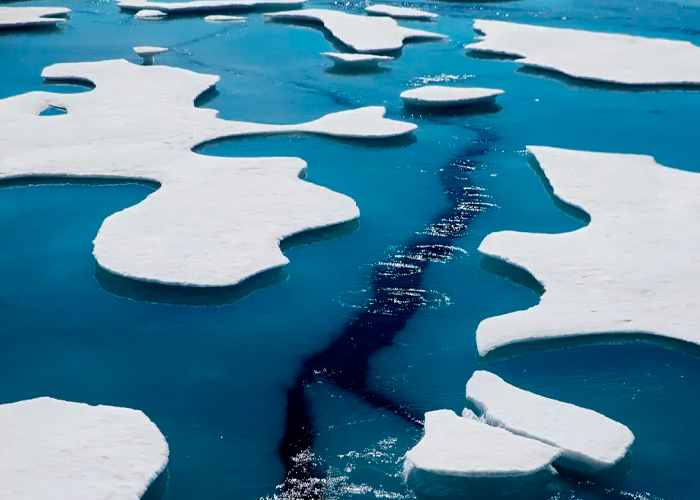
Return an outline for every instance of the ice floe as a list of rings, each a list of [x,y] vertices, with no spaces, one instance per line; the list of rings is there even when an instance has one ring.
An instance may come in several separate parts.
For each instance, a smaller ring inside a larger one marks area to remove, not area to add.
[[[494,102],[497,97],[505,92],[499,89],[468,87],[453,87],[437,85],[426,85],[403,92],[400,96],[406,103],[417,106],[436,107],[453,107]]]
[[[42,74],[45,78],[83,80],[97,85],[91,92],[72,94],[32,92],[0,100],[0,148],[3,152],[0,179],[43,177],[56,178],[70,177],[141,180],[159,183],[161,187],[142,202],[106,218],[94,242],[94,256],[101,267],[120,276],[159,283],[198,286],[228,286],[289,262],[279,248],[280,240],[303,231],[335,225],[358,218],[359,210],[352,199],[298,178],[307,165],[299,158],[226,158],[196,154],[191,150],[199,144],[227,137],[301,132],[344,138],[368,139],[394,137],[411,133],[417,128],[414,124],[386,119],[384,107],[368,107],[334,113],[304,124],[270,125],[218,119],[216,110],[194,107],[193,99],[215,85],[220,77],[161,65],[143,66],[120,60],[94,62],[59,64],[47,67]],[[66,109],[68,114],[46,118],[37,115],[49,106]]]
[[[138,46],[133,48],[134,52],[142,58],[144,64],[147,65],[153,64],[155,55],[164,53],[168,51],[168,49],[163,47],[147,46]]]
[[[494,494],[509,484],[505,479],[515,480],[513,486],[518,489],[538,485],[544,486],[556,473],[550,464],[560,456],[560,450],[539,441],[518,436],[506,430],[488,425],[473,418],[462,417],[450,410],[439,410],[426,413],[425,418],[424,436],[416,446],[406,453],[404,465],[404,474],[410,487],[424,496],[453,498],[456,493],[460,497],[477,489],[493,489]]]
[[[578,30],[536,26],[502,21],[476,20],[473,28],[485,37],[465,47],[470,50],[518,57],[517,62],[527,66],[554,71],[576,78],[631,85],[669,85],[700,84],[700,48],[687,41],[673,40]]]
[[[149,20],[158,20],[163,19],[167,17],[167,13],[159,10],[149,9],[143,9],[136,12],[134,16],[136,19]]]
[[[209,15],[204,17],[204,22],[215,23],[219,23],[240,22],[245,21],[245,17],[238,16],[224,15]]]
[[[346,46],[357,52],[364,53],[380,53],[397,51],[402,48],[406,40],[417,39],[443,39],[447,36],[431,32],[401,27],[393,18],[374,16],[361,16],[340,11],[319,9],[304,9],[306,10],[289,11],[266,14],[270,19],[280,21],[308,21],[319,22],[336,38]]]
[[[399,7],[382,4],[374,4],[366,7],[365,11],[370,14],[375,15],[380,15],[389,16],[397,19],[428,20],[436,19],[439,15],[422,10],[414,8]]]
[[[595,411],[541,396],[510,385],[494,374],[484,371],[476,371],[467,384],[466,396],[479,410],[487,423],[503,428],[518,435],[538,440],[562,450],[562,454],[557,460],[556,464],[584,472],[596,472],[611,468],[625,457],[634,440],[634,435],[627,427]]]
[[[300,6],[304,4],[307,0],[199,0],[180,2],[162,2],[146,0],[119,0],[118,5],[122,10],[131,10],[154,9],[168,14],[206,12],[226,12],[238,10],[262,9],[269,8],[292,8]]]
[[[0,499],[31,500],[39,499],[66,500],[88,499],[134,500],[142,497],[149,486],[167,466],[169,451],[165,438],[153,422],[139,410],[107,406],[93,406],[43,397],[0,406]]]
[[[540,303],[528,309],[486,319],[477,327],[477,349],[482,356],[496,348],[515,343],[598,334],[615,334],[619,337],[649,334],[654,341],[664,337],[700,345],[700,302],[693,291],[700,276],[700,254],[695,250],[700,244],[700,174],[664,167],[648,156],[577,151],[547,147],[528,147],[551,187],[555,198],[590,215],[590,223],[581,229],[561,234],[543,234],[506,231],[489,234],[478,248],[482,253],[505,261],[530,273],[545,288]]]
[[[48,26],[53,26],[66,21],[66,17],[71,11],[70,9],[61,7],[28,7],[6,6],[0,6],[0,30],[5,29],[14,29],[35,27]]]
[[[337,67],[352,68],[377,68],[380,62],[386,62],[394,60],[394,57],[366,54],[342,53],[325,52],[321,55],[333,61]]]

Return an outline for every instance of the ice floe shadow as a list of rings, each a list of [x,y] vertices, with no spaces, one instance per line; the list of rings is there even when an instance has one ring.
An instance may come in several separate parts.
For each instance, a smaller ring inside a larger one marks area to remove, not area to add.
[[[376,66],[367,66],[363,67],[359,66],[357,67],[332,65],[325,70],[326,74],[348,76],[368,75],[385,74],[391,72],[391,68]]]
[[[276,267],[254,275],[235,285],[219,287],[203,287],[174,285],[143,281],[121,276],[101,267],[96,261],[94,277],[101,289],[113,295],[131,300],[180,306],[219,307],[234,303],[255,292],[286,281],[289,277],[283,267]],[[359,218],[340,224],[301,232],[284,239],[280,242],[280,248],[283,253],[295,247],[343,237],[356,231],[359,227]]]
[[[418,119],[428,115],[441,116],[466,116],[486,114],[493,114],[497,113],[503,109],[500,105],[494,102],[483,102],[481,103],[476,103],[453,106],[437,107],[422,106],[409,103],[404,103],[404,109],[402,115],[403,118],[412,119]]]
[[[163,500],[168,492],[170,481],[170,475],[169,468],[166,467],[151,484],[141,498],[141,500]]]

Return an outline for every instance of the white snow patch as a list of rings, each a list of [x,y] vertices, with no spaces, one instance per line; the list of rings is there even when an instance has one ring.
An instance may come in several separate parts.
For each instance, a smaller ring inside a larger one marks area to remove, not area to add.
[[[473,28],[484,35],[483,39],[466,46],[469,50],[519,57],[516,61],[527,66],[560,72],[575,78],[633,85],[649,85],[700,84],[700,48],[687,41],[683,41],[568,29],[545,27],[500,21],[476,20]]]
[[[204,22],[215,23],[219,23],[240,22],[245,21],[245,17],[238,16],[224,15],[209,15],[204,17]]]
[[[71,11],[70,9],[61,7],[16,7],[0,6],[0,29],[13,29],[55,25],[66,21],[66,17]]]
[[[370,14],[388,16],[398,19],[427,20],[436,19],[439,15],[419,9],[393,6],[382,4],[373,4],[365,8],[365,11]]]
[[[18,500],[50,499],[55,500],[132,500],[141,498],[149,486],[165,468],[168,462],[169,449],[164,437],[154,423],[139,410],[106,406],[92,406],[44,397],[15,403],[0,405],[0,498]]]
[[[106,218],[94,242],[94,255],[99,265],[115,274],[145,281],[192,286],[230,286],[261,272],[288,263],[279,246],[281,240],[296,233],[350,221],[360,216],[354,200],[298,178],[307,165],[299,158],[233,158],[206,156],[191,151],[197,145],[224,137],[302,132],[338,137],[364,139],[394,137],[408,134],[418,128],[413,124],[386,119],[384,107],[368,107],[329,114],[306,124],[270,125],[218,119],[216,110],[193,107],[193,99],[216,84],[220,77],[166,66],[141,66],[121,60],[59,64],[47,67],[42,74],[45,78],[78,79],[95,83],[94,91],[75,94],[32,92],[0,100],[0,148],[3,152],[0,179],[43,177],[71,177],[150,180],[162,186],[140,203]],[[37,115],[49,105],[66,109],[67,114],[46,119]]]
[[[138,46],[133,48],[134,52],[142,58],[144,64],[153,64],[155,55],[164,53],[168,51],[168,49],[163,47],[147,46]]]
[[[305,9],[307,10],[289,11],[266,14],[269,19],[287,21],[313,21],[320,22],[331,34],[345,45],[359,53],[379,53],[396,51],[402,48],[405,41],[412,39],[443,39],[447,36],[431,32],[401,27],[395,20],[387,17],[369,16],[361,16],[340,11],[319,9]]]
[[[674,339],[700,345],[700,302],[694,290],[700,277],[700,255],[696,250],[700,244],[700,174],[664,167],[648,156],[577,151],[545,147],[528,146],[528,150],[536,159],[558,198],[589,213],[591,221],[586,227],[564,234],[544,234],[504,231],[488,235],[478,249],[483,253],[503,260],[530,272],[545,288],[539,304],[529,309],[486,319],[479,326],[476,333],[478,352],[483,355],[499,347],[514,343],[597,334],[646,334]]]
[[[404,102],[414,105],[430,107],[451,107],[490,102],[494,101],[497,97],[505,92],[499,89],[480,88],[472,87],[453,87],[437,85],[426,85],[403,92],[400,96]]]
[[[159,10],[149,9],[143,9],[136,12],[134,16],[136,19],[149,20],[158,20],[163,19],[167,17],[167,13]]]
[[[343,53],[325,52],[321,54],[330,60],[334,61],[335,65],[340,67],[363,68],[368,68],[377,67],[380,62],[385,62],[394,60],[394,57],[366,54]]]
[[[307,0],[199,0],[180,2],[162,2],[146,0],[119,0],[118,5],[121,9],[128,10],[155,9],[168,14],[179,13],[209,12],[220,11],[246,10],[260,8],[271,8],[302,6]]]
[[[466,385],[466,396],[482,413],[487,423],[501,427],[518,435],[538,440],[562,450],[562,454],[556,464],[584,472],[594,472],[609,469],[625,457],[634,440],[634,435],[627,427],[595,411],[541,396],[510,385],[494,374],[484,371],[476,371]]]

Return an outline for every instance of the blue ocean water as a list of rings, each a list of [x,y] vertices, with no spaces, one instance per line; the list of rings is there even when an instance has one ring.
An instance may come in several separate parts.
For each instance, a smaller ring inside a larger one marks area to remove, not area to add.
[[[0,340],[0,404],[45,395],[76,401],[140,408],[162,429],[171,447],[167,499],[256,499],[277,494],[286,472],[279,450],[285,434],[289,394],[311,358],[351,332],[368,333],[347,344],[372,357],[342,359],[342,345],[325,358],[316,378],[304,381],[303,396],[312,423],[314,464],[326,475],[322,486],[327,498],[411,498],[400,480],[401,455],[418,441],[421,428],[404,417],[443,407],[459,411],[464,405],[464,385],[475,369],[489,369],[522,388],[594,409],[626,424],[636,435],[629,475],[614,485],[564,484],[551,497],[575,500],[637,499],[694,500],[700,493],[700,478],[693,472],[700,440],[696,427],[700,365],[693,355],[642,344],[594,346],[526,353],[509,359],[477,360],[473,332],[483,318],[535,305],[536,294],[480,269],[477,246],[486,234],[503,229],[561,233],[582,225],[554,207],[523,155],[526,144],[601,151],[650,154],[669,167],[700,171],[697,117],[700,112],[700,92],[674,91],[640,92],[588,86],[519,71],[515,63],[469,58],[461,47],[473,39],[472,18],[488,18],[680,39],[700,45],[700,4],[689,1],[526,0],[500,3],[421,1],[409,3],[441,15],[429,29],[451,36],[448,42],[410,44],[387,71],[360,75],[336,74],[319,54],[333,46],[317,29],[265,22],[261,14],[248,14],[245,24],[211,25],[194,16],[148,23],[119,12],[114,1],[39,1],[21,5],[64,5],[74,10],[69,23],[58,31],[0,34],[0,98],[37,89],[71,91],[71,87],[46,87],[40,78],[41,68],[53,63],[125,58],[137,62],[132,46],[153,44],[171,48],[157,62],[222,76],[217,95],[203,105],[219,110],[223,118],[280,123],[306,121],[334,111],[365,105],[385,105],[390,117],[418,123],[416,141],[374,145],[293,137],[241,140],[204,146],[202,154],[241,156],[293,155],[309,162],[307,179],[355,198],[362,212],[359,229],[347,236],[289,249],[288,280],[222,307],[190,307],[134,301],[102,291],[96,279],[91,242],[104,218],[143,199],[151,189],[141,185],[76,185],[17,187],[0,189],[0,311],[3,319]],[[396,301],[396,310],[374,316],[403,319],[392,346],[366,350],[377,330],[349,327],[371,304],[376,268],[416,240],[454,200],[444,177],[455,165],[466,165],[463,182],[480,193],[487,209],[474,215],[451,244],[461,248],[449,262],[432,262],[421,268],[420,294],[426,304],[409,315],[410,301]],[[397,95],[406,88],[431,81],[504,88],[498,112],[472,115],[424,115],[404,110]],[[333,367],[367,374],[365,387],[339,387]],[[309,5],[361,11],[364,3],[310,0]],[[419,21],[401,24],[425,28]]]

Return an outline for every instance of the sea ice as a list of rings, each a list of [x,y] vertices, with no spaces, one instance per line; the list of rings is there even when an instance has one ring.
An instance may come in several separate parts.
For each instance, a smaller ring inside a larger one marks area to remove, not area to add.
[[[496,97],[504,93],[504,91],[499,89],[480,88],[472,87],[452,87],[437,85],[427,85],[403,92],[400,96],[404,102],[412,105],[430,107],[452,107],[487,103],[495,101]]]
[[[52,26],[66,21],[66,17],[72,10],[60,7],[20,7],[0,6],[0,30],[46,26]]]
[[[554,197],[590,215],[590,223],[581,229],[561,234],[544,234],[504,231],[488,235],[478,248],[482,253],[505,261],[532,274],[544,288],[540,303],[528,309],[486,319],[479,326],[476,333],[478,352],[483,355],[499,347],[514,343],[598,334],[630,334],[634,338],[641,334],[649,335],[651,340],[663,337],[700,345],[700,303],[694,290],[700,276],[700,254],[694,250],[700,245],[700,174],[669,168],[656,163],[650,156],[590,152],[531,146],[527,149],[533,155],[552,189]]]
[[[133,48],[134,52],[142,58],[145,65],[149,65],[154,63],[154,57],[159,54],[167,52],[168,50],[167,48],[151,46],[138,46]]]
[[[142,497],[149,486],[167,466],[169,451],[166,440],[154,423],[139,410],[107,406],[93,406],[45,397],[0,405],[0,498],[10,500],[35,500],[40,499],[63,500],[134,500]]]
[[[307,0],[199,0],[180,2],[162,2],[146,0],[118,0],[118,6],[124,10],[129,10],[156,9],[167,14],[207,12],[243,10],[286,7],[293,8],[304,4]]]
[[[97,85],[93,91],[74,94],[32,92],[0,100],[0,148],[3,152],[0,179],[43,177],[55,178],[68,177],[155,181],[161,187],[142,202],[106,218],[95,239],[93,254],[101,267],[117,275],[145,281],[190,286],[228,286],[289,262],[279,249],[280,240],[303,231],[335,225],[358,218],[360,212],[352,199],[298,178],[307,165],[299,158],[227,158],[196,154],[191,150],[199,144],[227,137],[302,132],[344,138],[370,139],[403,136],[417,129],[413,124],[386,119],[384,107],[368,107],[334,113],[304,124],[270,125],[218,119],[216,110],[194,107],[193,99],[215,85],[220,77],[166,66],[143,66],[120,60],[81,63],[57,64],[43,70],[44,78],[88,81]],[[38,114],[49,106],[66,109],[68,113],[48,119]]]
[[[494,374],[484,371],[476,371],[466,385],[466,396],[480,411],[487,423],[503,428],[518,435],[538,440],[562,450],[561,456],[557,459],[556,464],[584,472],[594,472],[609,469],[625,457],[634,440],[634,435],[627,427],[594,411],[535,394],[510,385]]]
[[[134,16],[136,19],[151,20],[158,20],[163,19],[167,17],[167,13],[159,10],[149,9],[143,9],[136,12]]]
[[[245,17],[238,16],[224,15],[209,15],[204,17],[204,22],[215,23],[219,23],[240,22],[245,21]]]
[[[391,52],[401,49],[406,40],[415,39],[443,39],[448,37],[432,32],[401,27],[394,19],[386,17],[370,16],[361,16],[340,11],[319,9],[307,9],[305,10],[289,11],[266,14],[271,20],[286,21],[312,21],[319,22],[336,38],[345,45],[357,52],[364,53],[378,53]]]
[[[550,464],[560,456],[560,450],[541,442],[512,434],[506,430],[491,426],[472,418],[464,418],[449,410],[439,410],[426,413],[424,435],[420,442],[405,455],[404,474],[410,487],[418,492],[431,497],[441,496],[451,499],[456,492],[465,494],[477,488],[491,488],[498,484],[495,491],[509,483],[503,479],[515,479],[516,489],[537,484],[544,486],[556,473]]]
[[[353,68],[376,68],[380,62],[385,62],[394,60],[394,57],[365,54],[343,53],[325,52],[321,54],[334,62],[336,67]]]
[[[398,19],[427,20],[431,20],[437,18],[437,14],[414,8],[399,7],[381,4],[376,4],[365,7],[365,11],[370,14],[375,15],[380,15],[389,16]]]
[[[501,21],[475,20],[474,29],[485,37],[465,47],[470,50],[518,57],[517,62],[527,66],[554,71],[576,78],[632,85],[667,85],[700,84],[700,47],[684,41],[538,26]]]

